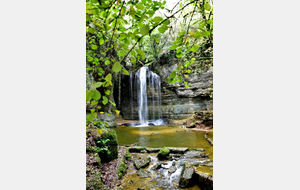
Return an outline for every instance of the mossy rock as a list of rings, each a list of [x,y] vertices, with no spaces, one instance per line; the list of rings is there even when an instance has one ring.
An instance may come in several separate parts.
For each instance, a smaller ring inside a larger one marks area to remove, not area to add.
[[[98,176],[90,177],[86,177],[86,190],[93,190],[106,189],[105,185],[102,182],[101,176],[100,175]]]
[[[125,156],[126,160],[129,160],[131,157],[129,150],[129,147],[128,149],[127,147]]]
[[[183,168],[179,182],[179,186],[183,188],[190,187],[193,182],[193,181],[195,170],[192,166],[188,166],[184,165]]]
[[[118,179],[121,179],[124,173],[128,167],[125,163],[125,156],[122,161],[119,163],[119,167],[117,173],[118,171]]]
[[[100,139],[97,138],[96,140],[97,144],[96,144],[98,148],[103,148],[107,147],[108,151],[104,150],[100,152],[99,151],[99,155],[102,161],[107,162],[112,160],[118,157],[118,145],[117,136],[115,130],[108,130],[110,131],[103,132],[101,135]],[[103,140],[107,140],[105,139],[109,139],[109,141],[105,143],[103,143]]]
[[[158,157],[158,158],[162,159],[166,159],[169,158],[170,151],[167,147],[163,147],[162,150],[161,148],[157,155]]]
[[[137,169],[143,168],[149,165],[149,164],[151,160],[151,158],[149,157],[145,158],[136,159],[134,160],[134,164]]]

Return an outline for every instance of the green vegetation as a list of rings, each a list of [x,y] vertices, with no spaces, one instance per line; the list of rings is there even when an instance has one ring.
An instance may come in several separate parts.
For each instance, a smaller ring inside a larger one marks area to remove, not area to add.
[[[96,144],[98,148],[97,150],[101,159],[101,160],[106,162],[114,159],[118,157],[118,145],[116,133],[115,131],[111,129],[111,130],[104,132],[103,132],[99,138],[96,138],[97,143]],[[101,151],[98,151],[99,150]]]
[[[164,159],[168,158],[169,154],[170,154],[170,150],[166,147],[164,147],[161,149],[160,150],[157,155],[158,157],[159,158]]]
[[[109,124],[103,120],[99,120],[99,114],[114,115],[119,115],[120,111],[117,108],[114,98],[114,85],[121,81],[121,75],[129,75],[129,71],[135,72],[141,67],[145,65],[150,67],[153,71],[158,70],[157,66],[167,64],[172,65],[176,64],[176,68],[169,76],[169,83],[183,82],[186,87],[189,87],[188,79],[191,74],[198,73],[202,70],[212,68],[213,64],[212,58],[213,52],[213,6],[210,0],[179,0],[172,9],[166,9],[166,0],[86,0],[86,103],[87,107],[86,126],[86,153],[89,157],[87,163],[87,189],[105,189],[102,183],[100,169],[101,161],[106,162],[110,161],[118,157],[118,144],[116,132],[109,128]],[[158,158],[168,158],[170,150],[164,146],[158,153]],[[126,170],[125,159],[123,161],[118,169],[118,176],[120,179]],[[149,164],[150,160],[146,159],[135,163],[140,167]],[[126,159],[130,159],[130,154],[127,148]],[[141,148],[137,152],[146,151],[145,148]]]
[[[86,0],[86,62],[87,82],[86,101],[93,107],[87,117],[87,121],[90,122],[100,113],[105,113],[109,115],[121,113],[116,108],[115,102],[113,98],[113,85],[119,75],[129,75],[128,69],[135,70],[144,65],[152,65],[154,66],[165,59],[171,58],[178,63],[178,67],[170,75],[169,83],[180,82],[184,82],[188,88],[188,84],[183,78],[188,78],[190,73],[195,72],[208,66],[212,66],[213,28],[213,6],[209,0],[195,0],[179,1],[172,10],[165,9],[166,1],[144,0],[130,0],[126,1],[116,0]],[[94,123],[104,123],[104,121],[94,121]],[[167,13],[161,13],[164,9]]]

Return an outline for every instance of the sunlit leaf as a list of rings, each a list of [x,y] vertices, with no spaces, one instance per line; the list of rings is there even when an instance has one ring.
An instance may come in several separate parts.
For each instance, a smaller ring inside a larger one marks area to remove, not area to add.
[[[103,100],[102,102],[105,106],[108,102],[108,98],[104,96],[102,98]]]
[[[124,75],[129,75],[129,73],[126,69],[122,69],[122,71],[126,74]]]
[[[140,34],[141,33],[143,35],[149,34],[148,33],[150,29],[151,28],[147,25],[143,25],[141,28]]]
[[[136,5],[136,8],[139,9],[144,9],[144,5],[141,3],[140,3]]]
[[[111,62],[108,60],[106,60],[105,63],[105,65],[109,65]]]
[[[104,44],[104,39],[102,37],[99,41],[99,44],[102,45]]]
[[[119,62],[115,62],[115,63],[112,68],[113,71],[117,73],[121,71],[122,67],[122,66]]]
[[[106,81],[111,81],[112,79],[112,75],[109,73],[105,78]]]
[[[95,100],[99,100],[101,97],[101,95],[99,91],[95,90],[93,96],[94,101]]]
[[[153,18],[153,21],[158,24],[158,23],[162,21],[164,19],[161,17],[157,16]]]

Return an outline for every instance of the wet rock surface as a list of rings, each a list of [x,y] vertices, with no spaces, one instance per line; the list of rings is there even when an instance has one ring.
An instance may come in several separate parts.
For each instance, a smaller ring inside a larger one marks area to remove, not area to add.
[[[150,176],[151,174],[152,173],[148,171],[143,169],[139,169],[137,172],[137,176],[138,175],[143,178],[146,178]]]
[[[170,150],[166,147],[165,147],[161,149],[160,150],[157,155],[158,158],[163,159],[168,159],[169,158]]]
[[[151,158],[149,157],[145,158],[135,158],[134,160],[134,164],[137,169],[143,168],[149,165],[149,164],[151,160]]]
[[[184,164],[183,169],[179,182],[180,187],[184,187],[182,188],[186,187],[191,186],[192,182],[192,180],[195,170],[192,166],[187,166],[187,168]]]
[[[129,167],[124,177],[123,178],[121,187],[125,190],[137,189],[158,190],[166,189],[167,190],[179,190],[183,188],[187,190],[191,189],[196,190],[196,189],[200,190],[210,189],[205,186],[213,184],[208,181],[211,178],[208,178],[209,174],[201,172],[203,168],[207,167],[206,171],[210,171],[211,174],[212,166],[208,166],[206,165],[213,162],[206,158],[200,158],[201,151],[191,151],[187,150],[184,154],[170,154],[171,158],[167,160],[161,160],[157,157],[157,153],[130,153],[132,160],[128,165]],[[135,159],[146,159],[150,157],[151,161],[148,165],[141,169],[137,169],[134,163]],[[173,159],[174,155],[176,155],[178,160]],[[131,180],[135,182],[130,183]]]

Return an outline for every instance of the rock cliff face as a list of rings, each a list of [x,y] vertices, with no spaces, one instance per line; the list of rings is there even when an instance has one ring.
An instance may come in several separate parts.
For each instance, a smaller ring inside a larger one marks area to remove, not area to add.
[[[212,70],[208,69],[201,71],[197,73],[190,73],[189,78],[183,79],[191,85],[187,88],[186,88],[183,82],[170,84],[168,82],[168,78],[170,74],[178,65],[174,65],[170,66],[166,64],[160,66],[156,66],[153,71],[158,74],[161,78],[161,105],[162,115],[164,119],[175,119],[177,120],[186,118],[197,112],[210,110],[211,112],[213,108],[213,103],[210,97],[212,90],[212,83],[213,77]],[[130,93],[130,83],[129,76],[122,76],[121,91],[121,101],[116,103],[118,106],[124,119],[138,119],[138,106],[137,102],[135,85],[135,81],[133,79],[133,111],[131,116]],[[158,107],[153,106],[152,93],[148,90],[148,105],[149,119],[153,119],[153,112],[156,119],[155,113],[156,115]],[[118,97],[115,97],[115,101],[119,99]],[[116,91],[119,89],[115,89]]]

